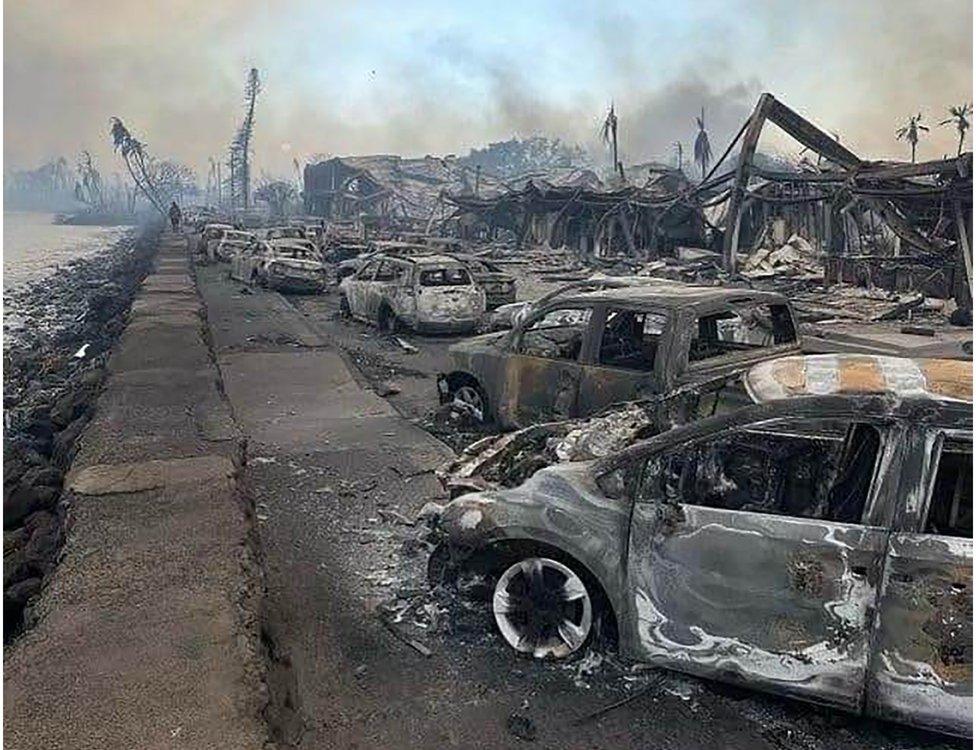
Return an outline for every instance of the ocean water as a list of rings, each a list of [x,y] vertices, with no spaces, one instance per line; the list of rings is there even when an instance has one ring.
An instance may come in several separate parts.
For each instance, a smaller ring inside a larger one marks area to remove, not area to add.
[[[127,227],[73,226],[52,224],[55,214],[33,212],[5,211],[3,215],[3,288],[5,292],[27,282],[42,278],[66,262],[79,258],[89,257],[110,246],[133,228]]]

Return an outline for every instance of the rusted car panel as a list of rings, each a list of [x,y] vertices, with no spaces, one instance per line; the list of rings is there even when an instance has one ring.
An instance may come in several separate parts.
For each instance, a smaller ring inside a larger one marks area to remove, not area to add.
[[[972,402],[972,365],[965,361],[938,359],[913,359],[885,356],[838,354],[786,357],[761,364],[751,369],[744,384],[756,402],[804,395],[838,393],[890,393],[901,398],[916,397],[928,397]]]
[[[505,427],[520,427],[542,418],[587,416],[617,402],[668,393],[690,385],[720,384],[759,362],[801,351],[789,302],[778,294],[660,282],[652,284],[637,284],[554,298],[545,305],[534,306],[529,314],[506,335],[477,337],[451,346],[452,371],[439,377],[440,401],[449,402],[462,384],[475,382],[487,402],[483,413]],[[740,341],[722,329],[723,318],[744,320],[758,308],[768,309],[771,320],[749,322],[759,341]],[[586,312],[585,322],[548,324],[551,316],[575,311]]]
[[[631,532],[631,595],[636,606],[637,654],[644,661],[722,680],[749,683],[755,687],[859,711],[869,650],[870,621],[887,534],[886,530],[689,506],[666,507],[637,503]]]
[[[881,585],[874,653],[867,685],[866,712],[879,717],[934,728],[953,734],[972,736],[973,598],[972,576],[973,562],[972,540],[911,533],[895,533],[890,536],[886,567]]]

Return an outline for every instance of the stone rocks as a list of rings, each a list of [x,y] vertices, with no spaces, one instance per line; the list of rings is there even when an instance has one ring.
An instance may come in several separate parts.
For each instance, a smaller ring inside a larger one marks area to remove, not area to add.
[[[88,414],[84,414],[72,422],[69,426],[55,436],[53,443],[52,461],[60,470],[66,472],[70,466],[76,452],[75,443],[89,420]]]
[[[5,292],[4,308],[19,322],[15,329],[5,324],[4,370],[5,431],[4,436],[4,640],[19,632],[28,600],[39,592],[46,577],[54,568],[63,539],[64,502],[59,506],[63,476],[77,451],[76,442],[90,419],[90,409],[99,392],[109,351],[123,329],[133,295],[150,268],[156,247],[156,234],[150,231],[137,240],[129,236],[94,258],[72,262],[40,281]],[[73,356],[86,344],[84,357]]]
[[[11,528],[17,526],[30,514],[40,510],[53,508],[59,493],[57,486],[52,486],[48,483],[51,477],[50,470],[34,467],[25,473],[11,492],[4,495],[4,528]],[[59,475],[55,471],[55,484],[59,482]]]
[[[23,580],[6,589],[4,593],[5,605],[8,599],[11,603],[23,605],[26,604],[27,600],[40,591],[42,584],[42,579],[38,577],[32,577]]]

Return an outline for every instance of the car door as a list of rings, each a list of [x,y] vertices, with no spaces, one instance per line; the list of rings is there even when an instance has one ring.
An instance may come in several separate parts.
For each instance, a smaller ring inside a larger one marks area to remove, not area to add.
[[[351,314],[359,318],[369,318],[369,295],[373,277],[379,264],[378,260],[371,260],[345,282],[346,294]]]
[[[399,270],[394,260],[390,258],[384,258],[380,260],[372,280],[368,285],[366,294],[367,316],[371,321],[378,321],[380,310],[384,303],[389,304],[395,291],[399,276]]]
[[[887,482],[883,467],[891,445],[886,430],[874,425],[835,420],[778,419],[714,431],[708,436],[652,454],[644,467],[633,512],[627,568],[637,655],[653,664],[857,711],[861,706],[875,597],[889,529],[863,523]]]
[[[973,597],[972,486],[972,432],[913,430],[905,460],[901,461],[904,508],[897,523],[898,528],[890,537],[878,605],[878,618],[866,693],[866,711],[872,715],[965,736],[972,736]]]
[[[583,363],[579,395],[579,414],[584,415],[596,412],[611,404],[654,396],[662,391],[663,371],[668,360],[666,332],[669,320],[667,312],[609,307],[599,309],[592,325],[595,335],[593,360]]]
[[[580,363],[589,353],[592,337],[590,324],[594,309],[590,306],[567,303],[534,314],[514,333],[506,363],[504,393],[498,407],[501,420],[522,426],[541,421],[549,421],[577,416],[578,393],[582,372]]]

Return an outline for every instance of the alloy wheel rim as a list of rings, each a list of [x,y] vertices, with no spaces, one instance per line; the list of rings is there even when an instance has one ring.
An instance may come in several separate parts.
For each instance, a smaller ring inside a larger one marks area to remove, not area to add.
[[[509,567],[498,580],[493,594],[493,612],[498,629],[507,643],[518,652],[532,655],[537,658],[565,658],[579,649],[586,640],[592,627],[592,603],[585,585],[578,575],[562,563],[546,558],[527,558]]]
[[[467,385],[463,385],[457,389],[454,396],[454,400],[461,403],[477,412],[479,419],[483,419],[484,413],[484,408],[483,401],[479,392],[473,386]]]

